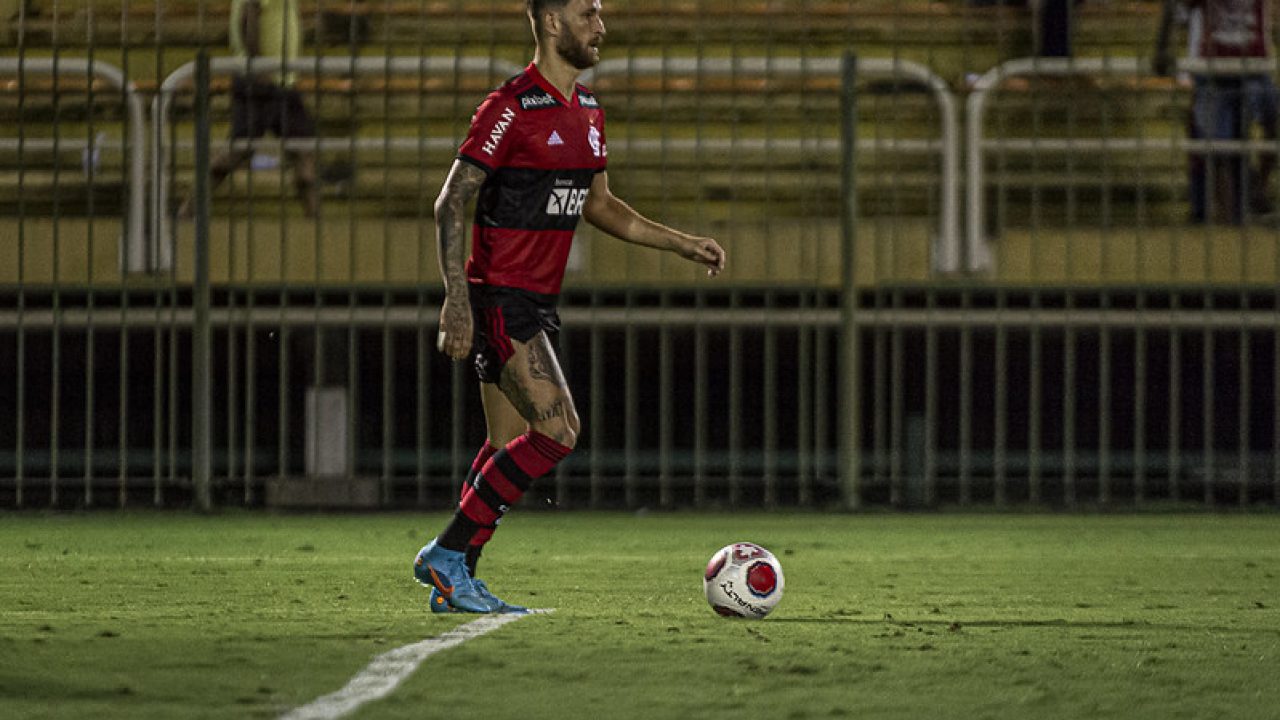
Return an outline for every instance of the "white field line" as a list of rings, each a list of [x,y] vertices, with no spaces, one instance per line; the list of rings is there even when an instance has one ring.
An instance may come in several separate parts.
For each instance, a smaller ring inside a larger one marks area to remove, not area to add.
[[[429,656],[491,632],[506,624],[527,616],[522,614],[487,615],[437,636],[397,648],[376,657],[342,689],[296,708],[281,716],[280,720],[330,720],[344,716],[364,704],[387,696]],[[550,613],[552,609],[534,609],[529,614]]]

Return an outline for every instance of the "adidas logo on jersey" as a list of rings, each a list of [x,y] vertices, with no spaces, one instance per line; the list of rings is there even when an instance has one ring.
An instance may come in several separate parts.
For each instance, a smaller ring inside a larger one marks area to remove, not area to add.
[[[557,131],[553,130],[547,141],[547,146],[561,145],[565,144],[563,140]]]

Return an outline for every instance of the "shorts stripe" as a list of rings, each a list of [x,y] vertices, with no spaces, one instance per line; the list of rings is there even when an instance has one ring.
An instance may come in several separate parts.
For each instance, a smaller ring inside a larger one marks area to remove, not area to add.
[[[498,330],[498,337],[501,343],[500,356],[504,363],[514,354],[514,350],[511,339],[506,331],[505,319],[501,308],[494,308],[494,312],[497,320]]]
[[[485,308],[488,316],[489,332],[492,342],[492,346],[498,355],[500,363],[504,363],[514,354],[510,338],[506,335],[505,321],[500,307]]]

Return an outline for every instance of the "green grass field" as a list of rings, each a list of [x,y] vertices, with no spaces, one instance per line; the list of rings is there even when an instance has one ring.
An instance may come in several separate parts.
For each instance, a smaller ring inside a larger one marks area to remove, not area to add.
[[[1048,515],[566,514],[525,512],[510,516],[484,560],[481,573],[503,597],[557,612],[523,619],[431,657],[390,696],[357,709],[356,718],[799,718],[1280,718],[1280,517],[1273,515],[1052,516]],[[429,615],[425,590],[410,581],[410,560],[444,515],[313,516],[146,514],[0,515],[0,718],[270,718],[341,688],[375,656],[476,619]],[[786,568],[787,594],[774,614],[761,622],[716,617],[701,597],[701,572],[712,551],[736,539],[756,541],[776,551]]]

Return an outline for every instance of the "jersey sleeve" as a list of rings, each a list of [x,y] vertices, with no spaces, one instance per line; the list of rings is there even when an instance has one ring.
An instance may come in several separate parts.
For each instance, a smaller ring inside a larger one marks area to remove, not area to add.
[[[489,96],[477,109],[466,138],[458,150],[459,157],[490,172],[504,165],[511,153],[510,148],[512,144],[508,139],[511,127],[517,120],[517,107],[514,98],[495,92]]]

